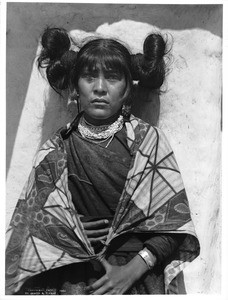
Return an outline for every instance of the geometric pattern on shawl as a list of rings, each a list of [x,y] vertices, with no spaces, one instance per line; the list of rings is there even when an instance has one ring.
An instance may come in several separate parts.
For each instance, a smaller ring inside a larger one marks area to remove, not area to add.
[[[133,231],[138,232],[175,233],[186,233],[187,236],[183,243],[167,265],[164,272],[166,293],[172,294],[178,294],[177,275],[186,267],[188,263],[195,259],[199,254],[200,247],[191,218],[188,201],[182,178],[174,154],[166,137],[162,131],[155,127],[150,126],[139,119],[133,117],[130,126],[135,126],[134,130],[128,130],[132,135],[129,139],[129,147],[137,149],[134,153],[134,162],[128,174],[124,190],[118,205],[116,213],[115,226],[112,227],[113,232],[109,233],[111,238],[121,232]],[[142,138],[142,131],[144,134]]]
[[[6,258],[6,293],[15,293],[28,278],[38,273],[72,263],[87,261],[93,259],[102,260],[112,239],[125,232],[186,233],[186,238],[171,260],[167,262],[164,273],[166,293],[177,294],[178,290],[176,278],[186,265],[199,255],[199,243],[197,239],[191,217],[187,198],[178,166],[172,150],[162,131],[131,115],[130,121],[125,123],[129,148],[133,156],[123,191],[106,241],[103,250],[96,255],[86,236],[80,219],[75,210],[68,187],[68,175],[66,155],[62,134],[72,126],[60,129],[56,134],[41,147],[37,154],[32,171],[19,199],[14,212],[6,235],[7,239]]]

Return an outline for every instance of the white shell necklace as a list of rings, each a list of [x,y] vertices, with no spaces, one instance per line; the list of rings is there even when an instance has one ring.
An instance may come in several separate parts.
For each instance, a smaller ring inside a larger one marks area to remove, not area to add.
[[[78,129],[81,135],[85,138],[94,140],[98,140],[107,139],[112,136],[123,128],[124,121],[122,115],[120,115],[117,120],[113,123],[108,125],[104,125],[96,126],[89,123],[85,120],[84,116],[81,117],[78,125]]]

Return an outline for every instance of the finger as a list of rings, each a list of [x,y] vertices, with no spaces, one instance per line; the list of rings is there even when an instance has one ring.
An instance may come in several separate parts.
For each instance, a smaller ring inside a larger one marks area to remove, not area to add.
[[[84,227],[84,229],[98,229],[98,228],[107,226],[109,223],[110,222],[106,219],[102,219],[104,220],[91,221],[87,222],[82,222]]]
[[[98,295],[109,294],[110,288],[108,285],[104,283],[104,284],[99,287],[99,288],[91,290],[89,293],[89,294],[94,295]]]
[[[99,242],[105,241],[107,237],[107,235],[104,235],[104,236],[96,238],[89,238],[89,240],[91,244],[95,244]]]
[[[99,237],[105,235],[107,235],[109,231],[109,228],[104,228],[106,229],[91,230],[85,230],[85,232],[88,238],[91,237],[91,238],[95,237]]]
[[[112,267],[110,263],[109,265],[109,263],[104,257],[101,261],[101,263],[104,268],[107,274],[108,270],[109,272]]]
[[[96,290],[103,286],[105,284],[106,280],[106,279],[103,275],[102,277],[93,283],[92,285],[88,286],[84,289],[87,291],[85,292],[92,293]]]
[[[103,286],[93,292],[92,295],[99,295],[110,294],[109,290],[111,289],[107,286],[105,285],[103,285]]]

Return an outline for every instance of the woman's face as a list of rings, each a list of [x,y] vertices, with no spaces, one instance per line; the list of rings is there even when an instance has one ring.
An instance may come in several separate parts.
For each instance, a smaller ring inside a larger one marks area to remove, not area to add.
[[[104,71],[99,69],[91,72],[85,70],[79,78],[78,83],[78,90],[81,104],[82,108],[87,115],[94,119],[106,119],[110,117],[116,113],[120,110],[123,104],[124,100],[124,96],[126,89],[126,81],[124,76],[112,71]]]

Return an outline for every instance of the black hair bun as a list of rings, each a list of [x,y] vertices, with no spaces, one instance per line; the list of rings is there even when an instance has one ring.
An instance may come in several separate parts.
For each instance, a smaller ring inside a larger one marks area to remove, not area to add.
[[[61,28],[46,28],[42,36],[41,43],[45,55],[47,59],[54,60],[60,59],[63,54],[70,49],[71,42],[66,30]]]
[[[151,34],[145,39],[143,47],[144,59],[148,61],[153,61],[162,59],[166,53],[166,43],[161,35],[162,34]]]
[[[143,47],[143,54],[132,55],[131,61],[132,67],[132,76],[134,80],[138,80],[140,85],[147,88],[154,89],[159,89],[163,83],[165,78],[166,71],[166,67],[164,57],[167,53],[167,43],[164,39],[161,34],[152,34],[148,35],[144,42]]]
[[[46,28],[43,33],[41,40],[42,49],[40,54],[37,60],[38,62],[38,68],[46,68],[46,73],[49,83],[54,90],[59,93],[60,90],[68,89],[69,85],[69,78],[71,70],[77,56],[77,52],[70,50],[71,43],[70,39],[66,30],[61,28]]]
[[[61,59],[56,61],[52,64],[49,64],[46,70],[47,77],[49,82],[53,89],[58,90],[64,90],[68,88],[69,86],[69,78],[73,63],[77,56],[77,53],[73,51],[67,51],[62,55]]]

